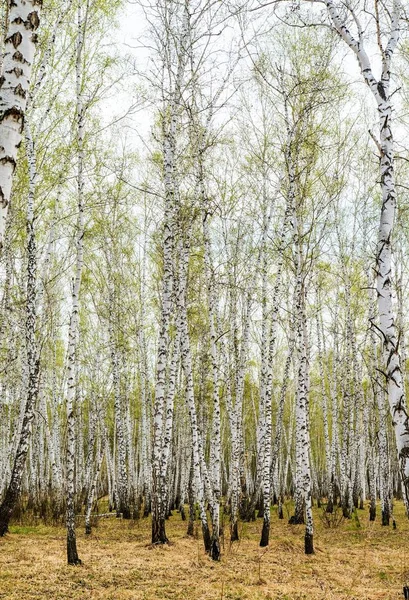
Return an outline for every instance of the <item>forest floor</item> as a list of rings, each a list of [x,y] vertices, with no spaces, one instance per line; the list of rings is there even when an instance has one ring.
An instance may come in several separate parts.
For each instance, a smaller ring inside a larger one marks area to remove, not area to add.
[[[350,520],[344,520],[336,529],[328,529],[323,522],[323,510],[315,507],[315,554],[307,557],[303,551],[303,526],[288,525],[288,519],[279,521],[273,508],[270,545],[267,551],[258,546],[262,520],[240,524],[241,540],[231,545],[228,541],[228,522],[225,527],[225,539],[221,562],[215,563],[204,554],[201,537],[189,538],[185,536],[186,526],[177,513],[167,522],[167,533],[172,543],[162,547],[149,546],[150,523],[147,519],[129,522],[113,518],[101,519],[90,536],[85,536],[82,525],[78,527],[78,551],[83,563],[80,567],[67,567],[65,553],[65,532],[63,527],[12,525],[8,535],[0,540],[0,599],[14,600],[51,599],[157,600],[161,599],[188,600],[390,600],[402,598],[404,571],[409,571],[409,521],[404,517],[403,503],[395,503],[396,529],[380,526],[379,518],[370,524],[366,507]]]

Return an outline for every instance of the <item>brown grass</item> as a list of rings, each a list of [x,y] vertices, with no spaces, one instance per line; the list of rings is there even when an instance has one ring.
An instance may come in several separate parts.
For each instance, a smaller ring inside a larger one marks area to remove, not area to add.
[[[65,531],[61,528],[40,525],[33,527],[11,526],[11,533],[0,541],[0,598],[11,600],[45,599],[180,600],[353,600],[391,600],[403,598],[402,590],[404,571],[409,569],[409,522],[404,516],[402,505],[398,502],[395,511],[398,529],[382,528],[379,522],[369,524],[367,511],[358,511],[360,526],[356,519],[342,523],[337,529],[325,528],[320,518],[320,509],[315,509],[315,556],[305,556],[303,552],[303,526],[289,526],[286,521],[279,521],[273,510],[270,548],[261,550],[258,545],[261,522],[241,524],[241,541],[232,545],[228,543],[228,526],[221,563],[214,563],[203,552],[201,539],[190,539],[185,536],[186,525],[176,515],[169,520],[167,530],[173,544],[163,547],[149,547],[150,522],[146,520],[131,523],[113,518],[101,520],[91,536],[85,536],[82,527],[78,527],[78,550],[84,565],[70,568],[65,563]]]

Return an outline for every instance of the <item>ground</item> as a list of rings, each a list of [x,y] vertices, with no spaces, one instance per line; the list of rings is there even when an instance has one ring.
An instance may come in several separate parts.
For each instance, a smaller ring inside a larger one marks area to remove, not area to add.
[[[315,555],[306,556],[303,551],[303,526],[288,526],[288,519],[279,521],[273,508],[271,542],[268,549],[260,549],[258,544],[262,521],[241,524],[241,541],[231,545],[228,541],[228,522],[225,526],[225,538],[221,563],[214,563],[204,554],[200,535],[195,539],[185,537],[186,525],[177,514],[168,520],[167,532],[172,544],[160,547],[149,546],[150,520],[128,522],[113,518],[101,519],[91,535],[85,537],[81,519],[78,525],[78,553],[84,564],[78,567],[68,567],[65,562],[65,533],[62,527],[14,525],[7,536],[0,539],[0,599],[14,600],[51,599],[157,600],[161,599],[184,600],[353,600],[392,600],[402,598],[405,572],[409,570],[409,522],[404,516],[403,506],[397,502],[395,509],[397,529],[382,527],[379,522],[369,523],[367,508],[335,528],[325,527],[322,509],[315,508]],[[292,509],[287,504],[287,514]]]

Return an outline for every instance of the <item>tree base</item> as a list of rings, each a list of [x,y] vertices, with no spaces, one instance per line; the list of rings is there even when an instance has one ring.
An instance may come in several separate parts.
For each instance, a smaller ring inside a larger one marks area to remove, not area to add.
[[[144,504],[143,517],[146,518],[148,517],[151,511],[151,504],[150,500]]]
[[[129,507],[127,506],[121,508],[122,518],[128,520],[132,519],[131,518],[131,512]]]
[[[267,547],[269,544],[269,542],[270,522],[267,522],[264,518],[263,523],[263,525],[260,543],[260,547]]]
[[[1,522],[0,523],[0,537],[2,537],[7,534],[9,530],[8,527],[8,522],[3,521]]]
[[[72,534],[68,534],[67,539],[67,561],[68,565],[75,566],[81,565],[82,563],[78,556],[75,535],[73,538]]]
[[[152,518],[152,544],[159,545],[168,543],[169,541],[166,535],[165,526],[165,519],[159,519]]]
[[[313,535],[308,533],[305,533],[305,554],[314,554],[313,539]]]
[[[8,489],[6,495],[0,508],[0,537],[2,537],[9,532],[8,528],[10,519],[15,505],[17,501],[17,497],[10,494]]]
[[[219,561],[221,552],[220,551],[220,545],[219,538],[213,537],[211,544],[210,555],[211,559],[215,561]]]
[[[304,524],[304,517],[302,516],[292,515],[294,516],[291,516],[288,522],[291,525]]]
[[[210,554],[211,552],[212,546],[212,542],[209,528],[208,523],[204,522],[202,522],[202,528],[203,540],[206,553]]]
[[[239,541],[238,526],[238,522],[236,521],[232,524],[231,529],[231,542]]]
[[[187,536],[192,537],[194,537],[194,523],[193,521],[189,521],[188,524],[187,532]]]

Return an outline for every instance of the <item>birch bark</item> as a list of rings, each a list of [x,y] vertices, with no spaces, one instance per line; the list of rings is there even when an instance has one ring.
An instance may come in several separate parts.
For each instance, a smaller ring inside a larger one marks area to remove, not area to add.
[[[357,59],[365,82],[371,91],[376,102],[378,111],[380,140],[380,180],[382,200],[376,257],[376,282],[379,323],[378,331],[381,339],[383,370],[387,386],[389,404],[394,429],[403,490],[407,507],[409,502],[409,420],[407,411],[399,345],[397,334],[392,297],[392,239],[397,203],[397,196],[394,175],[394,144],[392,128],[392,105],[390,88],[391,66],[393,55],[399,42],[402,7],[400,0],[394,0],[390,15],[390,33],[384,49],[378,39],[382,58],[381,75],[379,81],[375,77],[370,59],[366,51],[364,40],[365,30],[361,25],[355,12],[349,7],[357,27],[356,37],[349,31],[334,0],[324,0],[333,25],[338,34],[354,53]]]
[[[212,541],[209,528],[206,510],[204,494],[204,489],[207,476],[205,468],[203,444],[197,421],[197,414],[194,395],[194,385],[191,353],[187,319],[186,297],[187,274],[189,254],[189,242],[185,240],[181,248],[179,266],[178,315],[181,339],[181,360],[186,382],[186,400],[190,416],[192,439],[192,454],[195,494],[199,507],[202,526],[203,539],[206,552],[211,553]],[[208,481],[207,487],[211,487]]]
[[[123,518],[130,519],[128,480],[126,443],[124,427],[122,395],[121,389],[120,368],[119,362],[120,358],[120,353],[117,345],[112,314],[118,314],[116,304],[115,294],[113,288],[115,284],[111,284],[110,297],[110,304],[111,310],[109,320],[109,333],[111,349],[111,358],[113,382],[114,394],[114,404],[115,426],[118,452],[117,455],[117,465],[118,469],[117,484],[118,501],[117,506],[117,517],[121,514]]]
[[[6,533],[11,515],[20,494],[23,472],[29,447],[34,413],[39,391],[39,371],[40,361],[36,338],[37,255],[36,242],[34,205],[37,175],[34,143],[28,123],[26,123],[26,131],[27,153],[29,164],[29,189],[27,209],[27,250],[28,254],[27,271],[26,314],[26,347],[27,373],[23,373],[23,379],[27,376],[26,399],[24,409],[24,413],[10,480],[2,503],[0,507],[0,537]]]
[[[187,58],[187,48],[189,41],[189,27],[190,23],[189,2],[185,3],[180,31],[176,32],[176,39],[177,49],[167,47],[168,56],[163,57],[164,69],[169,69],[169,75],[173,77],[172,71],[173,65],[166,62],[172,60],[172,54],[176,49],[177,66],[173,89],[162,90],[165,101],[163,109],[163,175],[165,195],[165,212],[163,230],[163,269],[161,311],[161,321],[158,342],[156,376],[153,435],[152,466],[152,544],[164,543],[168,541],[165,530],[166,504],[166,499],[161,496],[160,480],[161,476],[161,453],[163,441],[163,432],[166,386],[166,374],[169,358],[169,329],[171,320],[172,300],[174,285],[173,259],[174,249],[175,209],[177,202],[176,161],[176,143],[177,129],[180,117],[180,105]],[[170,29],[166,29],[166,44],[172,44],[176,40],[169,40]],[[166,20],[164,28],[170,28],[170,24]]]
[[[212,368],[212,392],[213,408],[212,431],[211,458],[211,466],[213,494],[212,515],[212,532],[211,555],[214,560],[218,560],[220,556],[220,543],[219,539],[220,521],[221,472],[221,414],[219,392],[218,354],[216,342],[216,332],[217,322],[216,315],[217,311],[214,284],[214,274],[208,225],[208,217],[205,212],[202,219],[203,229],[203,234],[205,253],[205,263],[207,283],[209,319],[210,349]]]
[[[105,444],[106,442],[104,438],[100,443],[100,447],[97,451],[97,458],[96,462],[95,471],[91,480],[88,492],[88,496],[87,500],[85,518],[85,532],[87,535],[91,534],[91,513],[96,493],[98,480],[100,473],[105,452]]]
[[[16,166],[19,148],[22,138],[26,108],[29,92],[32,68],[37,38],[36,32],[39,26],[42,0],[14,0],[10,3],[9,14],[9,25],[5,41],[4,57],[0,77],[0,249],[3,245],[7,214],[11,196],[12,180]]]
[[[75,410],[75,401],[77,385],[77,352],[79,328],[80,293],[84,256],[83,240],[85,227],[84,222],[84,146],[85,124],[85,111],[82,88],[82,60],[84,44],[85,28],[82,0],[79,0],[77,15],[76,72],[76,129],[78,151],[77,158],[77,190],[78,214],[75,238],[75,272],[71,298],[71,311],[68,336],[67,378],[67,390],[66,403],[67,425],[66,471],[67,475],[66,521],[67,535],[67,560],[69,565],[77,565],[82,563],[77,554],[75,523],[75,464],[76,450],[75,427],[76,423]]]

